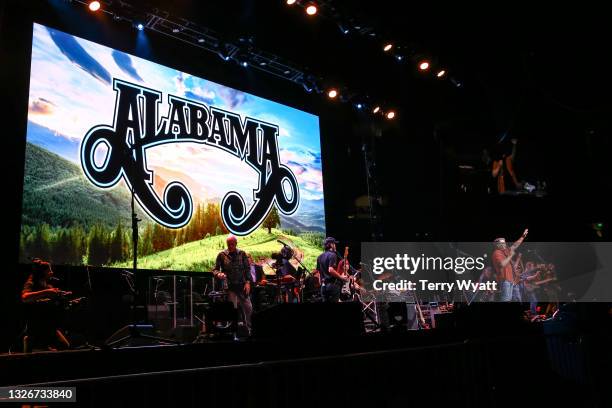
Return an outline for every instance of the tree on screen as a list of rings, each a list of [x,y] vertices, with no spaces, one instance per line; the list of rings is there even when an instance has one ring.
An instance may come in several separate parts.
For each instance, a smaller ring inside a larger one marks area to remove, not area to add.
[[[268,229],[268,233],[271,234],[271,229],[276,227],[280,225],[280,218],[277,210],[274,206],[262,224],[262,226]]]

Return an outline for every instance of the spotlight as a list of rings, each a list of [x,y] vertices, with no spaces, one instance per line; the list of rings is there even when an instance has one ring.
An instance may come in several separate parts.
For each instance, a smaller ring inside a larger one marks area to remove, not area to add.
[[[138,29],[136,30],[143,31],[144,29],[144,25],[141,23],[137,23],[136,28]]]
[[[316,14],[318,10],[316,6],[317,5],[311,4],[306,9],[306,13],[311,16]]]
[[[450,78],[450,82],[458,88],[461,88],[462,87],[462,83],[459,81],[453,78]]]
[[[286,0],[286,4],[288,5],[292,5],[296,3],[296,0]]]
[[[359,103],[357,103],[356,106],[357,109],[360,110],[363,108],[363,104]]]
[[[383,50],[386,52],[390,51],[393,47],[393,44],[391,43],[387,43],[386,45],[385,43]]]
[[[376,106],[373,110],[373,113],[376,114],[380,111],[380,106]]]
[[[423,61],[419,63],[419,69],[423,71],[424,71],[428,70],[430,65],[428,61]]]
[[[100,9],[101,5],[99,1],[93,1],[89,3],[89,6],[88,6],[91,11],[94,12],[98,11]]]
[[[348,34],[349,34],[350,31],[348,27],[344,22],[340,22],[339,24],[338,22],[338,27],[341,33],[345,35]]]
[[[396,114],[395,113],[392,109],[391,111],[387,112],[386,117],[386,118],[390,120],[394,118]]]
[[[446,73],[445,70],[440,70],[437,74],[436,76],[439,78],[440,78],[444,77]]]
[[[247,67],[248,66],[248,62],[246,61],[244,61],[240,64],[244,67]]]
[[[396,55],[396,59],[399,61],[402,61],[403,60],[403,56],[401,55]]]
[[[337,97],[338,93],[337,90],[332,88],[328,92],[328,97],[332,99]]]
[[[199,38],[198,41],[200,43],[204,43],[205,42],[204,38]]]

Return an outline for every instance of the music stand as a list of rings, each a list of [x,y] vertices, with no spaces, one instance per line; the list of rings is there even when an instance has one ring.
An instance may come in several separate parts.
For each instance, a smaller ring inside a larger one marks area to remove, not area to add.
[[[165,343],[172,344],[180,344],[179,341],[142,333],[142,330],[153,330],[154,326],[148,322],[143,324],[135,323],[135,308],[137,307],[137,303],[135,300],[138,295],[137,289],[134,284],[133,272],[125,271],[122,271],[122,276],[125,280],[129,289],[132,301],[130,307],[130,321],[133,322],[122,327],[110,336],[104,343],[103,347],[111,348],[129,346],[129,341],[135,339],[147,339],[157,342],[161,344]],[[122,337],[116,338],[122,334]]]

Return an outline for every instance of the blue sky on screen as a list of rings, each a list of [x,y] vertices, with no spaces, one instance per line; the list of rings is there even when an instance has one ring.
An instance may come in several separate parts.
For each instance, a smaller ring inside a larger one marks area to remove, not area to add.
[[[173,94],[278,125],[281,161],[290,167],[298,179],[302,203],[292,218],[299,220],[301,211],[316,212],[317,226],[324,227],[323,191],[319,124],[317,116],[166,67],[38,24],[34,24],[27,138],[29,142],[39,145],[77,164],[80,141],[91,127],[102,124],[112,125],[116,93],[112,90],[112,78],[118,78],[163,92],[163,102],[159,110],[164,116],[168,110],[167,95]],[[230,190],[239,191],[248,203],[252,202],[252,189],[258,185],[255,171],[235,157],[216,148],[194,143],[173,143],[147,149],[147,161],[149,168],[155,172],[155,189],[159,192],[171,181],[180,181],[187,185],[195,201],[218,201]]]

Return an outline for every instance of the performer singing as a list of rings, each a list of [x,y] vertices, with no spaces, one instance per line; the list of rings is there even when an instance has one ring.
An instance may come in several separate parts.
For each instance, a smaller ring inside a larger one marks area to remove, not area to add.
[[[512,147],[512,151],[509,155],[501,150],[501,146],[497,149],[500,151],[495,159],[492,163],[492,176],[496,181],[497,189],[498,193],[503,193],[508,190],[514,190],[520,188],[521,185],[516,176],[514,168],[514,164],[516,155],[516,149],[517,139],[511,139]]]
[[[252,279],[251,277],[249,261],[245,252],[237,248],[237,238],[231,234],[226,241],[227,249],[222,251],[218,254],[213,272],[214,277],[223,281],[227,284],[228,299],[232,302],[235,308],[241,310],[241,322],[246,326],[248,333],[250,333],[251,323],[252,306],[249,295],[250,295]]]
[[[501,301],[507,302],[514,301],[521,302],[520,284],[515,284],[515,278],[514,265],[512,261],[518,247],[522,244],[528,233],[526,228],[520,238],[509,248],[504,238],[498,238],[494,240],[495,246],[491,259],[494,267],[501,292]]]
[[[338,242],[334,237],[327,237],[324,241],[324,245],[325,251],[317,259],[317,270],[319,271],[321,278],[321,293],[324,302],[338,302],[340,298],[342,283],[348,281],[349,277],[341,275],[336,269],[339,261],[336,251],[336,245]]]
[[[61,290],[53,286],[50,281],[54,275],[50,263],[34,258],[31,272],[23,287],[21,298],[22,302],[27,305],[26,312],[27,329],[23,341],[24,352],[30,352],[33,346],[41,346],[53,351],[57,350],[56,346],[60,348],[70,348],[70,343],[59,328],[61,313],[56,301],[63,297],[71,294],[71,292]]]

